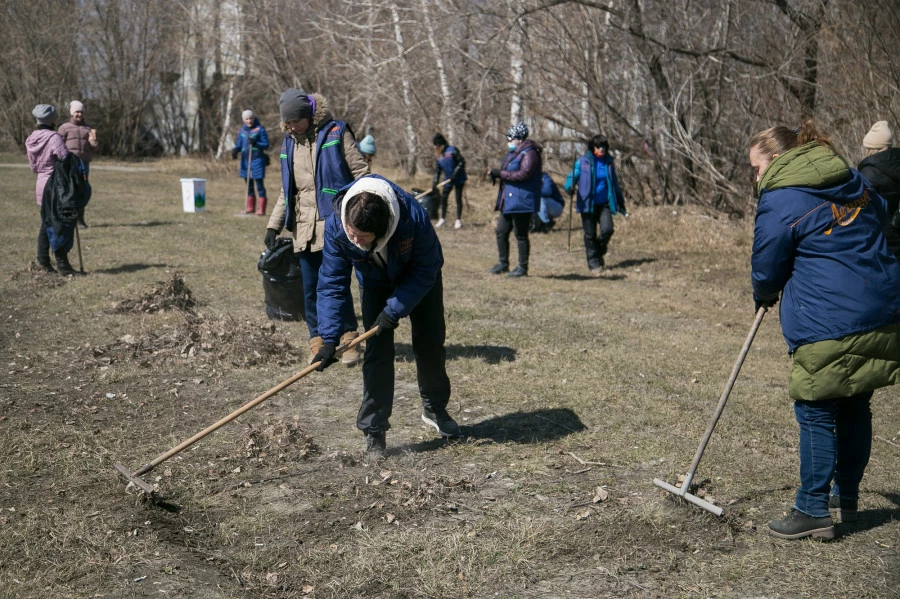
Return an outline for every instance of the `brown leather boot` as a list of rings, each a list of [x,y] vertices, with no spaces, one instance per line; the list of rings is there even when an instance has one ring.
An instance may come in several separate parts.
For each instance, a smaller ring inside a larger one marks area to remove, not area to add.
[[[363,358],[362,354],[359,350],[359,344],[345,351],[342,356],[341,361],[345,366],[350,367],[360,363]],[[359,333],[356,331],[348,331],[341,336],[340,342],[340,346],[350,342],[359,337]]]
[[[316,355],[323,346],[325,342],[321,336],[316,336],[309,339],[310,357],[309,364],[312,364]]]

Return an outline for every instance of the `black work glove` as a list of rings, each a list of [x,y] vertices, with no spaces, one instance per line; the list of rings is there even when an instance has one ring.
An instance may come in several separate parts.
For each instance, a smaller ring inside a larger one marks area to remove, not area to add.
[[[440,197],[437,185],[433,184],[433,185],[430,192],[432,196],[436,198]]]
[[[399,324],[399,321],[392,318],[383,310],[378,316],[372,326],[377,326],[378,328],[376,335],[380,335],[385,332],[396,329]]]
[[[330,342],[326,342],[312,359],[312,363],[320,362],[320,363],[316,370],[320,372],[332,364],[336,363],[337,359],[334,357],[336,352],[336,345]]]
[[[231,156],[233,160],[237,159],[238,156],[240,152],[240,150],[236,148],[234,148],[233,150],[232,148]]]
[[[278,236],[278,232],[274,229],[268,228],[264,239],[264,243],[267,248],[271,250],[275,247],[276,241]]]
[[[489,175],[492,185],[496,185],[497,180],[500,179],[500,170],[498,169],[491,169],[489,173]]]
[[[754,312],[757,314],[760,308],[766,308],[767,310],[773,307],[777,302],[777,298],[772,300],[763,301],[754,296],[754,300],[755,308]]]

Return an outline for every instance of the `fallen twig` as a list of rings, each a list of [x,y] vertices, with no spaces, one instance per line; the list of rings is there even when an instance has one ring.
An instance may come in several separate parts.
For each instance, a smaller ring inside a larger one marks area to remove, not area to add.
[[[578,462],[583,465],[605,466],[610,467],[618,467],[620,468],[625,466],[608,463],[589,461],[584,460],[572,452],[566,452],[573,458]]]
[[[875,439],[883,441],[891,445],[896,447],[900,447],[900,444],[897,443],[891,440],[883,438],[878,435],[874,435]]]

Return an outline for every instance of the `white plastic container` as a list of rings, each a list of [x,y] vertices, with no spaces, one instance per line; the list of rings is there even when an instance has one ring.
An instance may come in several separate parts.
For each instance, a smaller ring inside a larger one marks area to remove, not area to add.
[[[198,212],[204,210],[206,200],[205,179],[191,178],[181,178],[183,207],[184,212]]]

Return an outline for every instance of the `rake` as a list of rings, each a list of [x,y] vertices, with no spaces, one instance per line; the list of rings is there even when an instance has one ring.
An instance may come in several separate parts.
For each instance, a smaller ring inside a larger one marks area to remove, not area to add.
[[[158,466],[202,439],[273,396],[317,369],[321,365],[321,360],[312,364],[239,408],[210,426],[149,462],[133,472],[117,462],[114,467],[125,480],[133,484],[147,496],[152,496],[156,493],[154,487],[140,478]],[[379,327],[375,326],[358,337],[336,349],[335,355],[339,356],[349,349],[355,347],[361,342],[377,334]]]
[[[756,314],[755,320],[746,339],[713,415],[696,452],[689,470],[680,488],[671,485],[660,479],[654,479],[654,483],[659,487],[718,516],[722,516],[723,509],[688,492],[702,456],[724,408],[754,338],[759,328],[767,308],[761,306]]]

